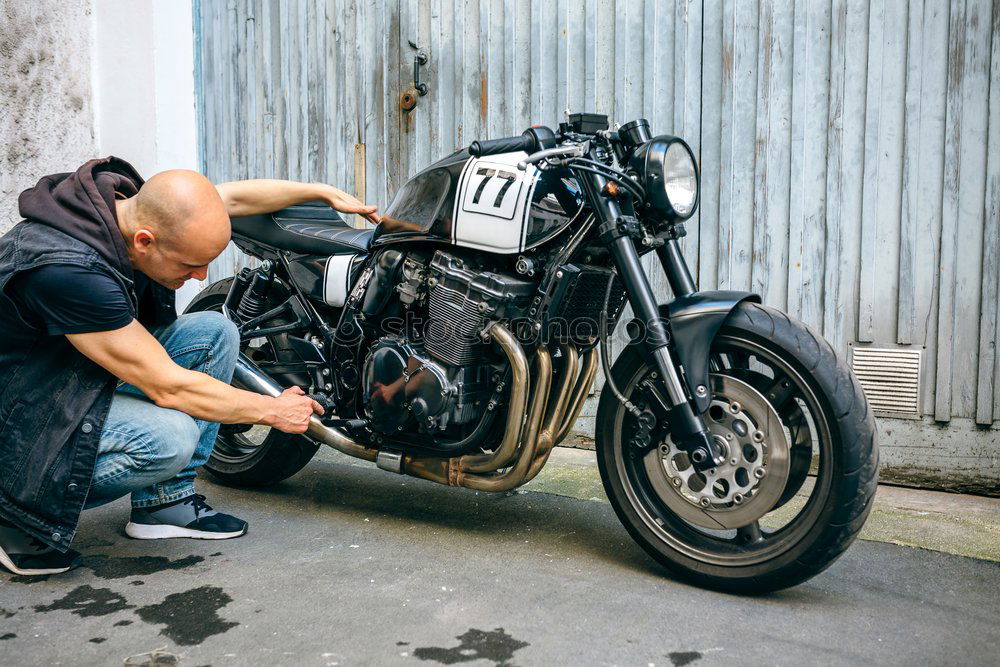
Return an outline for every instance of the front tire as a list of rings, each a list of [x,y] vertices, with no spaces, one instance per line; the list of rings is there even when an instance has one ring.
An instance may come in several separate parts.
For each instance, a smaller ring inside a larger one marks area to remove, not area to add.
[[[285,433],[273,428],[257,425],[222,425],[212,453],[204,468],[216,479],[226,485],[242,487],[261,487],[275,484],[294,475],[308,463],[318,450],[318,445],[302,436]],[[234,278],[226,278],[212,284],[198,295],[184,312],[221,311]],[[267,355],[280,346],[275,340],[270,340],[264,345],[253,353]],[[241,344],[241,353],[251,352],[248,341]]]
[[[793,586],[821,572],[838,558],[857,536],[871,508],[877,483],[878,456],[873,415],[856,377],[826,341],[807,326],[772,308],[744,302],[730,314],[711,345],[713,405],[704,416],[715,438],[730,445],[727,463],[703,474],[695,473],[685,455],[673,445],[666,424],[654,433],[652,447],[635,447],[636,421],[610,391],[602,392],[597,417],[596,441],[602,482],[614,509],[629,533],[651,556],[681,578],[701,586],[733,592],[761,593]],[[641,408],[651,403],[652,384],[644,381],[654,375],[635,348],[627,348],[611,370],[618,388]]]

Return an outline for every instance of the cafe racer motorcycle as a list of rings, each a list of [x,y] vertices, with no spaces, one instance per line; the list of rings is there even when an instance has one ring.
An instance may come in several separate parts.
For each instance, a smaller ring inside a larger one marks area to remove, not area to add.
[[[223,425],[207,469],[226,483],[248,486],[275,483],[299,471],[323,443],[394,473],[482,491],[506,492],[533,479],[579,416],[601,362],[606,379],[597,411],[595,440],[600,473],[610,502],[628,532],[655,559],[684,580],[725,591],[762,592],[798,584],[829,566],[853,542],[869,512],[876,486],[877,446],[872,411],[854,374],[817,332],[745,291],[698,291],[681,251],[684,224],[699,204],[699,173],[692,151],[680,137],[653,135],[643,118],[610,130],[605,116],[573,113],[557,130],[534,126],[519,136],[476,142],[428,167],[402,185],[376,229],[352,228],[326,205],[298,205],[272,214],[232,219],[234,243],[261,263],[206,288],[187,309],[221,311],[238,325],[244,342],[233,385],[271,395],[298,385],[327,407],[302,437],[251,425]],[[674,297],[659,305],[640,258],[655,252]],[[609,337],[619,324],[629,342],[615,360],[609,357]]]

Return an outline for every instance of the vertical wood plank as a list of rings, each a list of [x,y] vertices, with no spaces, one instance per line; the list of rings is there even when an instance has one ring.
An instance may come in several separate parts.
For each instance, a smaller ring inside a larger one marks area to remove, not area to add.
[[[938,302],[937,377],[934,416],[937,421],[950,421],[952,414],[952,372],[954,348],[954,327],[956,236],[960,185],[962,104],[961,85],[964,72],[965,48],[965,0],[952,0],[949,21],[949,36],[947,101],[946,118],[944,186],[941,222],[940,261],[940,285]]]
[[[595,109],[597,113],[606,115],[610,118],[614,117],[615,103],[614,58],[600,56],[596,54],[613,54],[615,50],[615,21],[614,0],[597,0],[594,31],[595,41],[595,80],[594,84],[595,96]]]
[[[924,4],[923,0],[915,0],[909,4],[907,18],[907,45],[906,56],[903,173],[900,225],[899,296],[897,310],[897,322],[896,339],[898,344],[909,345],[914,342],[916,285],[917,271],[915,246],[917,233],[918,201],[920,171],[921,139],[920,129],[922,92],[922,67]]]
[[[487,40],[486,66],[487,76],[487,95],[486,99],[487,111],[487,137],[493,138],[507,135],[507,99],[504,93],[505,78],[505,20],[502,0],[490,0],[488,4],[489,12],[484,23],[483,33]]]
[[[532,53],[530,0],[516,0],[513,14],[514,30],[514,52],[512,60],[513,66],[513,130],[524,129],[535,123],[532,117],[531,100],[533,73],[532,63],[533,59]]]
[[[872,0],[869,6],[867,90],[866,95],[866,113],[864,135],[863,186],[862,203],[859,310],[858,317],[857,340],[861,342],[874,342],[874,318],[877,266],[878,258],[876,252],[877,215],[880,183],[879,172],[881,149],[880,119],[884,101],[881,94],[883,85],[883,47],[885,23],[884,18],[885,8],[883,0]]]
[[[956,239],[955,289],[956,293],[954,335],[953,379],[952,415],[974,419],[977,411],[977,383],[971,380],[979,375],[980,360],[977,354],[982,338],[980,327],[983,305],[980,298],[984,276],[983,270],[984,196],[986,185],[988,122],[989,115],[991,0],[967,0],[966,8],[964,73],[962,83],[962,125],[959,208]]]
[[[703,29],[701,91],[701,112],[700,169],[702,193],[699,216],[699,245],[697,261],[697,278],[700,289],[709,290],[718,288],[720,212],[720,188],[722,88],[723,73],[722,26],[722,0],[712,0],[703,4]]]
[[[830,116],[830,83],[832,62],[831,39],[832,9],[828,3],[796,4],[792,128],[792,144],[790,188],[789,276],[788,280],[789,310],[806,322],[818,328],[823,324],[823,290],[825,270],[827,199],[827,154],[828,120]]]
[[[480,92],[484,90],[486,74],[480,55],[480,24],[479,3],[475,0],[465,0],[464,10],[463,77],[463,109],[462,113],[463,137],[463,144],[467,145],[478,139],[484,138],[481,111]]]
[[[415,41],[428,55],[428,64],[422,71],[421,78],[427,81],[430,92],[419,101],[414,118],[415,124],[413,161],[406,177],[412,176],[440,156],[433,155],[432,147],[437,146],[436,125],[432,121],[440,96],[441,91],[437,89],[438,81],[437,77],[438,65],[437,54],[432,52],[431,33],[430,0],[416,0],[416,11],[413,17]]]
[[[565,80],[566,78],[566,98],[564,102],[564,106],[575,112],[587,111],[586,90],[587,73],[586,68],[586,52],[585,7],[583,3],[577,0],[568,3],[566,10],[566,43],[567,51]]]
[[[991,19],[991,44],[986,183],[984,208],[985,220],[983,255],[984,259],[982,304],[983,312],[980,327],[980,369],[976,416],[977,423],[988,424],[1000,417],[1000,392],[996,391],[1000,383],[1000,357],[996,351],[1000,329],[1000,239],[1000,3],[994,2]]]

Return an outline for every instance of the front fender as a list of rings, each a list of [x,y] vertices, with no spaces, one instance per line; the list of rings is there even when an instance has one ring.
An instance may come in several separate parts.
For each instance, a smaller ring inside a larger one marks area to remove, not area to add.
[[[712,341],[728,315],[736,306],[745,301],[760,303],[762,298],[754,293],[738,291],[703,291],[680,297],[669,303],[660,305],[660,313],[670,324],[675,354],[684,371],[684,380],[698,412],[702,413],[708,409],[711,399],[710,393],[704,390],[700,396],[696,387],[709,387],[709,353]]]

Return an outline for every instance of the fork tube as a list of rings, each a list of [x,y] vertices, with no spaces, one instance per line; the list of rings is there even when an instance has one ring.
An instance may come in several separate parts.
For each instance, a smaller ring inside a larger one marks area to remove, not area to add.
[[[697,291],[697,287],[682,253],[677,239],[667,239],[664,244],[656,250],[662,266],[675,297],[687,296]]]

